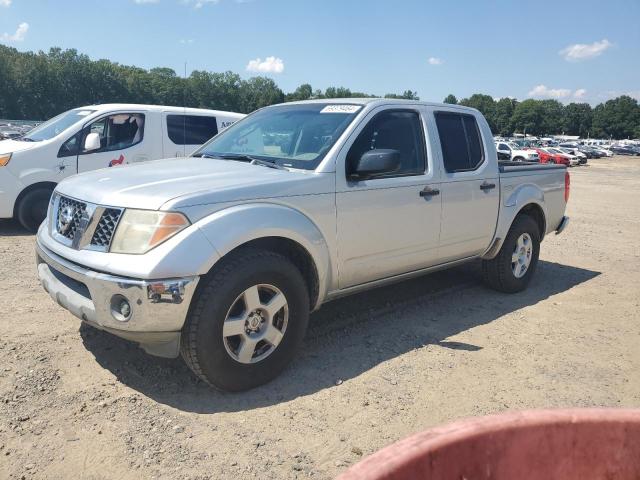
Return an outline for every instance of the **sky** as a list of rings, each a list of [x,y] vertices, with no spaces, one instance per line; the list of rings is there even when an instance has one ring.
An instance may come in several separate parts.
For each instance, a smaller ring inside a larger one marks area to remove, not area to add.
[[[0,43],[25,51],[47,50],[52,47],[74,48],[96,60],[102,58],[143,68],[170,67],[183,76],[186,61],[188,74],[193,70],[234,71],[246,78],[259,74],[272,77],[286,93],[308,82],[315,90],[337,85],[376,95],[413,90],[424,100],[440,101],[451,92],[459,99],[480,92],[496,97],[535,98],[554,98],[566,103],[576,101],[596,104],[624,93],[640,99],[640,0],[473,1],[363,0],[0,0]]]

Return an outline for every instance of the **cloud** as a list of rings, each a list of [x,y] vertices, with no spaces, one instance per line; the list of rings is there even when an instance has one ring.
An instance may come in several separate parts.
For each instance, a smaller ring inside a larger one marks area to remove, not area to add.
[[[191,38],[189,39],[180,39],[179,43],[182,44],[192,44],[196,41],[195,40]]]
[[[21,42],[24,40],[29,29],[29,24],[25,22],[20,23],[15,33],[14,34],[4,33],[0,36],[0,41],[5,42]]]
[[[574,62],[594,58],[600,55],[613,46],[613,44],[606,39],[601,40],[603,41],[597,41],[591,44],[576,44],[570,45],[559,51],[559,54],[563,56],[566,61]]]
[[[158,0],[134,0],[134,3],[139,4],[152,4],[157,3],[160,1]]]
[[[571,95],[571,89],[551,89],[542,84],[535,86],[532,90],[528,92],[528,96],[532,97],[551,98],[558,99],[565,98]]]
[[[183,3],[187,5],[193,5],[193,8],[198,9],[199,9],[208,4],[217,4],[221,1],[219,0],[183,0]]]
[[[428,64],[436,66],[441,65],[443,64],[443,60],[437,57],[429,57],[428,60]]]
[[[583,88],[579,88],[581,89],[577,89],[573,94],[573,97],[577,99],[581,99],[584,98],[587,92],[587,90]]]
[[[284,70],[284,64],[283,60],[274,56],[269,56],[263,62],[261,58],[257,58],[253,60],[250,60],[246,67],[246,70],[251,72],[270,73],[282,73]]]
[[[9,7],[11,5],[12,1],[13,0],[0,0],[0,7]]]

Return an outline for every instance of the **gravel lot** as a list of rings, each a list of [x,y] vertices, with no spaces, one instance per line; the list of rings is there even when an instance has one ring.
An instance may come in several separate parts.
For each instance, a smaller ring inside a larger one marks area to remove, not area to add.
[[[3,340],[0,346],[0,478],[200,478],[331,478],[362,457],[415,431],[463,417],[537,407],[640,406],[640,160],[626,156],[591,161],[588,167],[573,168],[569,213],[573,221],[563,236],[550,235],[542,245],[540,267],[528,291],[515,295],[498,294],[481,286],[477,263],[336,301],[315,314],[303,350],[292,366],[272,384],[243,394],[221,394],[196,381],[182,361],[149,357],[132,344],[87,327],[51,301],[34,278],[33,239],[10,222],[0,222],[0,321]]]

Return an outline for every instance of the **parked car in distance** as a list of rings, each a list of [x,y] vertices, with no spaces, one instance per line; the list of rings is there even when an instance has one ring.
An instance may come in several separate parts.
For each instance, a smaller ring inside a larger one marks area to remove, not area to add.
[[[499,160],[522,161],[535,162],[539,161],[538,155],[535,149],[521,147],[513,142],[497,142],[495,145]]]
[[[547,148],[535,148],[539,156],[540,163],[549,163],[570,166],[570,162],[568,157],[564,155],[553,153]]]
[[[51,193],[57,184],[68,176],[101,168],[118,166],[169,157],[184,156],[245,115],[235,113],[210,110],[146,105],[118,104],[106,104],[83,107],[65,112],[13,140],[0,141],[0,218],[16,218],[26,229],[35,231],[45,217]]]
[[[556,147],[556,149],[561,151],[566,154],[574,156],[578,158],[578,164],[582,165],[587,163],[587,158],[593,158],[593,154],[584,152],[576,148]]]
[[[288,103],[260,109],[222,132],[189,157],[84,173],[64,180],[56,187],[46,221],[40,227],[36,241],[38,274],[44,289],[62,306],[87,323],[140,344],[150,354],[171,357],[181,354],[198,378],[217,388],[234,391],[249,389],[273,379],[285,368],[302,342],[311,312],[331,299],[475,259],[482,259],[484,279],[490,287],[506,293],[525,290],[536,269],[541,241],[547,234],[562,232],[567,224],[565,210],[569,194],[569,174],[564,166],[498,161],[489,125],[478,110],[456,105],[385,99],[338,99]]]
[[[578,157],[572,154],[566,152],[560,149],[560,147],[548,147],[547,150],[552,153],[558,155],[563,156],[567,158],[570,166],[575,166],[580,164],[580,161]]]
[[[614,154],[619,155],[623,155],[636,156],[640,155],[640,151],[639,151],[635,149],[631,146],[623,145],[612,145],[610,149]]]

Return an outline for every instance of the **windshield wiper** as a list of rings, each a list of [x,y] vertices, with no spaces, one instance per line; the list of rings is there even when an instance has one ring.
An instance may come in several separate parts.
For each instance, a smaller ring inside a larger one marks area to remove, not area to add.
[[[207,154],[202,153],[199,153],[192,155],[192,157],[201,158],[207,158],[214,159],[218,158],[218,157]]]
[[[250,155],[242,154],[219,154],[215,156],[224,159],[234,160],[248,162],[253,165],[258,165],[276,169],[284,170],[288,170],[287,168],[278,164],[273,161],[258,158]]]

